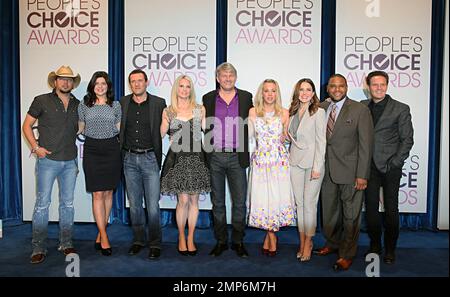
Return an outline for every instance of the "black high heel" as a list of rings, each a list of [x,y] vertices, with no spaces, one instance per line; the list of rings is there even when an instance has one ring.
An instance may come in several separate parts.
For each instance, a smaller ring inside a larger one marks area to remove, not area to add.
[[[101,243],[99,242],[95,242],[94,249],[95,247],[95,250],[99,251],[103,248],[101,248]]]
[[[177,244],[177,250],[179,254],[183,256],[187,256],[189,255],[189,251],[187,250],[180,250],[179,247],[179,241]]]
[[[105,249],[101,248],[101,252],[103,256],[111,256],[112,254],[112,248],[107,248]]]

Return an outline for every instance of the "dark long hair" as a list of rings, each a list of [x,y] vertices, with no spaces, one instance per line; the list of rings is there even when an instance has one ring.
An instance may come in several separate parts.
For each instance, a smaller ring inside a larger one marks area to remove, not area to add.
[[[114,99],[113,88],[112,83],[107,73],[103,71],[96,71],[92,76],[87,87],[87,92],[85,96],[84,97],[84,102],[86,106],[91,107],[94,105],[97,99],[96,95],[94,91],[96,80],[99,78],[104,78],[107,84],[108,89],[106,95],[107,99],[106,103],[110,106],[112,106]]]
[[[318,110],[320,102],[317,96],[316,89],[314,84],[312,80],[308,78],[303,78],[298,81],[295,86],[293,95],[292,96],[291,104],[289,110],[289,115],[291,116],[295,115],[300,107],[299,93],[301,84],[305,82],[311,85],[312,89],[314,93],[313,97],[311,99],[311,103],[308,108],[310,115],[312,115]]]

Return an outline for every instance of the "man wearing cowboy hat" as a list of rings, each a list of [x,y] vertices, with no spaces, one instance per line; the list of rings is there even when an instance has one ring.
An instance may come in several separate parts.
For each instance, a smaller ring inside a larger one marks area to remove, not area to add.
[[[30,107],[23,124],[23,132],[31,148],[31,152],[35,154],[37,158],[36,164],[37,194],[32,221],[32,247],[31,264],[37,264],[43,262],[46,256],[46,248],[49,208],[51,201],[52,186],[57,178],[59,187],[59,218],[60,222],[59,243],[58,249],[66,255],[76,252],[72,243],[72,232],[74,217],[74,208],[73,203],[76,178],[78,172],[76,138],[78,129],[78,110],[79,101],[70,92],[80,84],[80,74],[75,75],[69,66],[61,66],[58,70],[48,73],[48,84],[54,91],[35,97]],[[34,139],[33,126],[38,119],[38,125],[39,139]]]

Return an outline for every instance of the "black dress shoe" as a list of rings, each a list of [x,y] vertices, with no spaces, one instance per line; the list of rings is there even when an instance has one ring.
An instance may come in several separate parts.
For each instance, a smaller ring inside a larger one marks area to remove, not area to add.
[[[233,244],[231,248],[231,249],[236,251],[236,254],[240,257],[247,257],[249,256],[247,251],[242,243],[238,244]],[[271,252],[269,250],[269,256]],[[276,252],[276,250],[274,253],[275,256]]]
[[[129,248],[128,253],[130,255],[135,255],[139,253],[143,247],[143,246],[136,244],[134,244]]]
[[[209,254],[210,255],[215,256],[219,256],[223,253],[222,252],[228,249],[228,245],[226,244],[217,243],[213,249]]]
[[[150,249],[149,253],[148,258],[154,260],[154,259],[158,259],[160,256],[161,252],[159,248],[150,248]]]
[[[394,264],[395,262],[395,254],[391,253],[387,254],[385,254],[385,256],[383,258],[384,263],[388,264],[389,265]]]

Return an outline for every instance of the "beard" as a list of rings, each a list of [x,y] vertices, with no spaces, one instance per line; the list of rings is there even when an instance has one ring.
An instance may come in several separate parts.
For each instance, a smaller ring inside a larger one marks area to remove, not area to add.
[[[64,94],[69,94],[71,91],[71,89],[66,90],[64,89],[60,89],[60,92]]]

